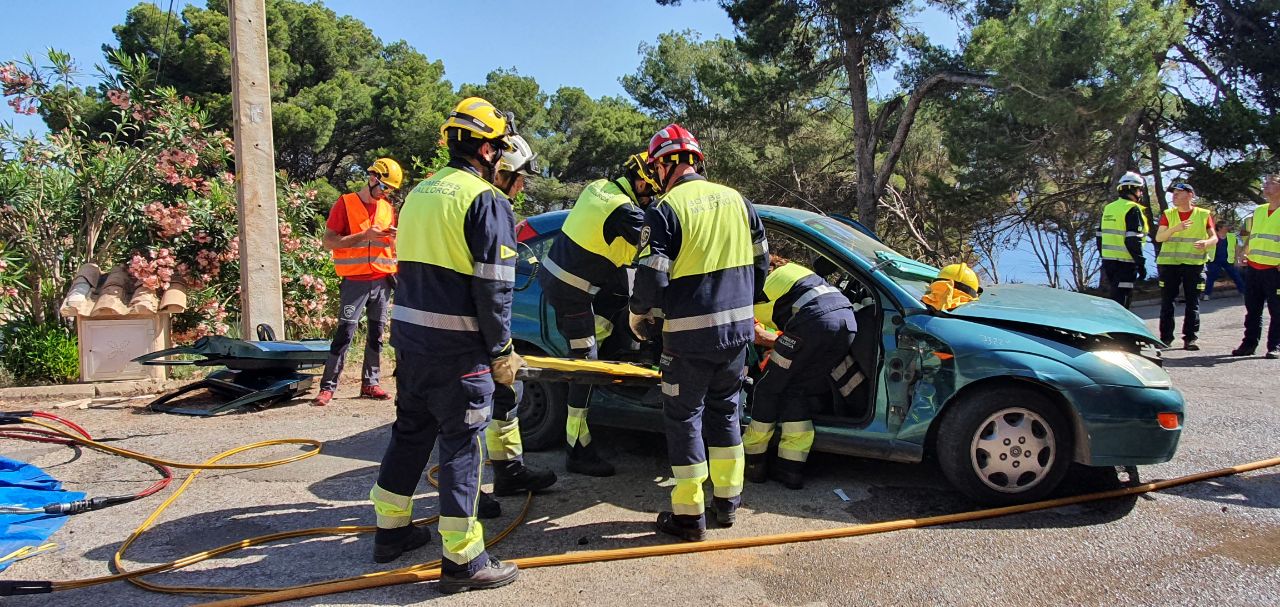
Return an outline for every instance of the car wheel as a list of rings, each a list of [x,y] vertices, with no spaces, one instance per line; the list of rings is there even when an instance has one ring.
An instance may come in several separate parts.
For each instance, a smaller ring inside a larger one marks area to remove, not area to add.
[[[1042,394],[1026,388],[1001,388],[972,394],[951,405],[956,408],[943,418],[937,437],[937,452],[939,464],[949,481],[968,496],[985,503],[1003,504],[1035,501],[1049,494],[1061,481],[1067,471],[1071,456],[1071,429],[1058,409]]]
[[[525,448],[532,451],[544,450],[564,444],[564,433],[567,410],[567,387],[561,383],[526,381],[524,385],[524,392],[518,412],[522,442]]]

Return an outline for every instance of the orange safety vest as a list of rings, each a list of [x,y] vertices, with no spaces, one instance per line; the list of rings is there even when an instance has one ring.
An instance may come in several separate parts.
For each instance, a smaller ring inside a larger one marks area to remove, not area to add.
[[[368,275],[377,273],[394,274],[397,270],[395,249],[394,244],[384,244],[378,241],[367,241],[358,246],[334,249],[332,254],[337,274],[342,277]],[[357,194],[345,194],[340,199],[344,204],[349,232],[353,234],[369,229],[372,220]],[[394,211],[390,203],[384,200],[378,200],[372,223],[385,231],[394,224]]]

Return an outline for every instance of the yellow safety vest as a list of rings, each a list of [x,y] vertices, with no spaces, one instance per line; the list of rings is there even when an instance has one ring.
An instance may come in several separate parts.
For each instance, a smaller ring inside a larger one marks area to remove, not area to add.
[[[1130,262],[1135,261],[1125,245],[1125,239],[1132,236],[1143,237],[1149,230],[1149,225],[1145,212],[1142,212],[1142,206],[1136,202],[1121,198],[1110,203],[1104,208],[1099,231],[1101,238],[1101,255],[1103,259]],[[1138,207],[1143,220],[1143,233],[1132,233],[1127,230],[1125,218],[1133,207]]]
[[[634,262],[637,253],[636,248],[621,237],[616,237],[610,242],[605,242],[603,229],[606,219],[618,208],[627,204],[635,204],[629,195],[620,188],[617,183],[602,179],[589,183],[578,198],[563,225],[562,232],[576,244],[588,251],[605,258],[618,267],[629,265]]]
[[[466,240],[463,227],[466,215],[475,198],[487,189],[501,195],[492,185],[470,172],[450,167],[445,167],[416,186],[406,198],[401,212],[396,246],[400,261],[425,263],[453,270],[464,275],[475,276],[475,264]]]
[[[751,265],[753,261],[752,239],[745,202],[739,193],[731,188],[703,180],[693,180],[677,186],[659,202],[671,207],[679,223],[682,238],[678,254],[672,265],[670,277],[676,279],[687,276],[706,274],[727,269]]]
[[[1260,264],[1280,266],[1280,209],[1268,215],[1268,204],[1262,204],[1255,209],[1251,222],[1251,232],[1248,242],[1248,255],[1249,261]]]
[[[1208,210],[1200,207],[1193,207],[1190,218],[1191,224],[1187,229],[1172,235],[1162,244],[1157,260],[1157,265],[1203,265],[1211,251],[1205,250],[1198,250],[1194,247],[1194,243],[1209,238],[1207,224],[1210,214]],[[1178,210],[1174,208],[1170,208],[1165,211],[1165,216],[1169,227],[1181,222]]]
[[[808,276],[815,275],[813,271],[796,263],[792,262],[771,270],[766,278],[764,292],[768,299],[766,302],[754,304],[754,312],[755,318],[768,329],[775,332],[779,330],[774,321],[774,310],[777,300],[789,292],[796,283]]]
[[[1227,253],[1225,263],[1228,264],[1234,264],[1236,261],[1236,252],[1238,244],[1238,238],[1236,234],[1230,232],[1226,235],[1227,247],[1226,245]],[[1217,250],[1215,246],[1214,257],[1213,261],[1220,263],[1224,261],[1217,257]]]

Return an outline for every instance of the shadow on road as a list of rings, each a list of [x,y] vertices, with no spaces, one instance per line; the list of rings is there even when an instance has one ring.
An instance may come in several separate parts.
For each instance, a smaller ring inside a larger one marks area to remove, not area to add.
[[[1245,508],[1280,508],[1280,472],[1260,475],[1242,476],[1230,476],[1168,489],[1162,492],[1187,498],[1222,504],[1225,512],[1227,506],[1235,506]]]
[[[1208,355],[1201,355],[1173,358],[1165,358],[1163,361],[1165,367],[1178,368],[1199,367],[1197,368],[1215,367],[1221,364],[1247,360],[1247,358],[1238,357],[1234,357],[1228,354],[1212,354]]]

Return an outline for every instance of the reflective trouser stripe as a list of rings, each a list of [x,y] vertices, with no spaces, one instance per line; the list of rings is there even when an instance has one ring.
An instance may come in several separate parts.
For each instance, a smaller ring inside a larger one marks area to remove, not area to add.
[[[480,437],[476,435],[474,448],[477,467],[475,471],[477,482],[476,496],[470,510],[473,515],[466,517],[453,517],[439,516],[438,529],[442,539],[442,553],[445,558],[456,564],[465,565],[483,553],[485,548],[483,528],[476,517],[480,495],[478,484],[483,474],[484,461],[481,450]]]
[[[774,434],[775,424],[752,420],[745,431],[742,436],[743,445],[745,453],[755,455],[765,453]]]
[[[589,445],[591,441],[591,437],[587,423],[587,418],[588,408],[567,407],[566,428],[566,439],[569,446],[572,447],[579,444],[585,447]]]
[[[845,356],[841,362],[832,370],[831,375],[832,379],[837,381],[843,377],[855,363],[855,362],[851,356]]]
[[[1117,288],[1127,288],[1131,289],[1135,287],[1135,283],[1131,282],[1119,282],[1116,284]]]
[[[713,495],[718,498],[730,498],[738,496],[742,493],[745,469],[744,446],[740,444],[729,447],[708,447],[709,473],[713,486]]]
[[[407,526],[412,522],[412,497],[393,493],[382,488],[375,484],[369,495],[375,510],[377,527],[385,529],[392,529]]]
[[[594,336],[583,338],[569,339],[569,345],[570,349],[577,350],[583,350],[588,349],[596,345],[597,342]]]
[[[798,313],[802,307],[814,299],[823,294],[840,293],[839,289],[828,285],[819,285],[808,290],[798,298],[792,305],[793,313]]]
[[[860,372],[856,372],[847,382],[840,386],[839,391],[842,397],[848,397],[857,386],[861,384],[864,379],[864,375]]]
[[[442,552],[444,557],[456,564],[465,565],[480,555],[485,549],[482,526],[475,516],[467,517],[452,517],[440,516],[438,526],[438,530],[441,536],[443,545]]]
[[[678,397],[680,393],[679,384],[673,384],[665,382],[661,382],[660,385],[662,394],[669,397]]]
[[[667,318],[664,327],[664,332],[676,332],[708,328],[754,319],[754,311],[753,306],[746,306],[740,308],[725,310],[708,314],[679,318]]]
[[[519,430],[518,418],[510,420],[493,419],[486,428],[485,433],[486,446],[491,460],[500,461],[510,461],[519,458],[523,452],[521,436]]]
[[[479,327],[477,317],[443,314],[424,311],[397,304],[392,308],[391,319],[431,328],[454,331],[466,331],[479,332]]]
[[[567,271],[562,268],[549,258],[543,259],[543,267],[554,276],[563,282],[584,292],[594,295],[601,289],[593,285],[589,281]]]
[[[705,509],[705,500],[703,490],[703,483],[708,477],[708,462],[700,462],[692,465],[672,466],[672,477],[675,482],[671,496],[673,513],[679,515],[689,515],[698,516],[703,514]]]
[[[780,458],[798,462],[805,462],[812,448],[815,437],[814,427],[812,421],[801,421],[797,422],[782,422],[781,427],[781,433],[778,454]]]

